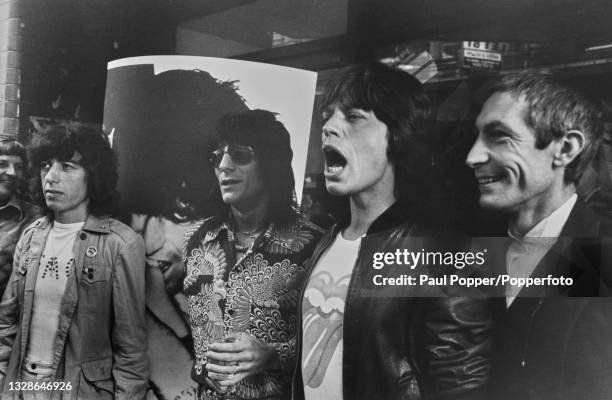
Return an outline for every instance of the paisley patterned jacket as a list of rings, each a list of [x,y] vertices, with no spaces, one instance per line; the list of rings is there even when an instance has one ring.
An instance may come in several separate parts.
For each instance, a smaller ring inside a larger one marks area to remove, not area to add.
[[[254,242],[241,259],[237,259],[234,247],[234,234],[231,224],[212,218],[206,220],[187,242],[184,258],[186,272],[183,286],[188,300],[188,311],[194,344],[195,362],[192,372],[193,379],[203,384],[202,388],[208,397],[214,399],[289,399],[291,379],[296,363],[296,334],[299,322],[296,316],[298,298],[309,259],[324,230],[307,221],[299,221],[288,226],[280,227],[272,223]],[[229,332],[247,332],[263,342],[274,346],[281,361],[281,371],[267,371],[243,379],[230,394],[220,394],[205,386],[206,366],[206,354],[209,344],[220,339]]]

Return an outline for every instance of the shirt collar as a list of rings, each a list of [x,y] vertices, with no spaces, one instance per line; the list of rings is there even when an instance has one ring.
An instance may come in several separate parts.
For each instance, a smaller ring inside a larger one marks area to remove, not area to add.
[[[519,241],[529,241],[529,239],[548,238],[558,238],[577,200],[577,194],[573,194],[570,198],[552,213],[537,224],[522,237],[518,237],[512,234],[508,228],[508,235],[513,239]]]
[[[207,231],[202,242],[206,243],[217,240],[221,232],[226,232],[227,236],[233,238],[234,232],[232,226],[229,222],[225,221],[216,227],[211,229]],[[254,248],[258,247],[261,243],[263,238],[269,239],[273,238],[277,236],[277,231],[274,223],[270,223],[262,235],[259,235],[255,241],[253,246]]]
[[[23,208],[21,204],[18,199],[14,196],[12,196],[9,200],[4,206],[0,207],[0,211],[3,210],[7,209],[10,207],[16,208],[19,211],[20,215],[20,219],[23,218],[24,212],[23,213]]]
[[[204,237],[203,242],[206,243],[216,240],[222,231],[228,232],[232,230],[227,222],[222,222],[222,223],[211,229],[207,231]]]
[[[82,228],[82,230],[87,231],[101,233],[110,233],[110,216],[97,216],[89,214],[86,219]],[[53,221],[52,217],[47,216],[44,221],[44,226],[52,223]]]
[[[368,229],[367,234],[371,234],[384,231],[395,227],[407,220],[409,217],[408,207],[401,203],[397,201],[388,208],[378,217],[373,222]]]
[[[100,216],[100,217],[90,214],[89,214],[83,226],[83,230],[101,233],[110,233],[110,218],[107,216]]]

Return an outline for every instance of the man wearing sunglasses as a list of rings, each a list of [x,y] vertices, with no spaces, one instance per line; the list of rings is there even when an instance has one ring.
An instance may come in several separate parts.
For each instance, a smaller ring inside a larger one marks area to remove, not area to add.
[[[319,228],[305,221],[296,206],[293,174],[291,166],[292,154],[289,134],[273,113],[261,109],[224,116],[217,124],[217,148],[209,158],[218,182],[213,195],[219,206],[216,214],[205,221],[189,240],[186,248],[184,289],[188,300],[190,322],[194,344],[195,362],[191,377],[200,384],[199,398],[220,399],[284,399],[289,397],[291,375],[295,366],[296,314],[298,292],[301,287],[304,267],[321,233]]]

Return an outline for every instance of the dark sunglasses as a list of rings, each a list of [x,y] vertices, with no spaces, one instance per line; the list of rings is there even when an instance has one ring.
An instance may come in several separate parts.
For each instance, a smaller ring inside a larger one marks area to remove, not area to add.
[[[250,146],[236,145],[227,145],[214,151],[211,156],[209,160],[211,164],[214,168],[219,168],[225,153],[231,157],[233,163],[240,166],[245,165],[251,162],[254,158],[255,153]]]

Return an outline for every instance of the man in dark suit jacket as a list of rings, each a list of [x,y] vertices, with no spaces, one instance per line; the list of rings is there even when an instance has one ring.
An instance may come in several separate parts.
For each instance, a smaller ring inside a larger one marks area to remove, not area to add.
[[[490,399],[576,399],[603,400],[612,398],[612,299],[605,297],[611,293],[612,245],[607,237],[612,236],[612,223],[595,215],[576,195],[576,183],[597,149],[602,133],[601,114],[597,106],[584,95],[550,74],[519,73],[505,76],[495,87],[476,120],[478,136],[467,157],[466,163],[473,169],[479,185],[481,206],[507,213],[509,219],[508,238],[500,251],[491,252],[491,263],[503,274],[517,282],[531,278],[542,278],[545,284],[531,286],[507,285],[499,298],[492,300],[497,317],[494,341],[494,357]]]

